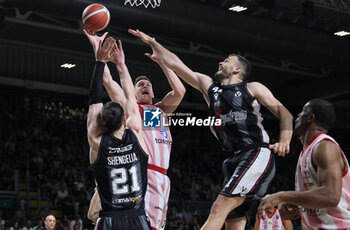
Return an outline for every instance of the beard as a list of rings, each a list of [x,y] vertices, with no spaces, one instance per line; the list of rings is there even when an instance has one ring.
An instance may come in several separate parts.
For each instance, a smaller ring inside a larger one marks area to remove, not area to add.
[[[214,76],[213,79],[214,81],[219,82],[220,82],[224,79],[229,78],[229,75],[222,71],[217,71]]]

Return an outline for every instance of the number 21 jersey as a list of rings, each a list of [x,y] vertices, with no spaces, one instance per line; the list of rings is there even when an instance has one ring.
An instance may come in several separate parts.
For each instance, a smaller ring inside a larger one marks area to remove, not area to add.
[[[122,139],[116,138],[113,134],[109,134],[102,136],[97,160],[92,166],[94,170],[95,178],[99,191],[103,211],[112,210],[120,210],[118,211],[133,209],[144,209],[144,198],[147,186],[147,169],[148,155],[142,148],[135,133],[129,129],[125,129]]]

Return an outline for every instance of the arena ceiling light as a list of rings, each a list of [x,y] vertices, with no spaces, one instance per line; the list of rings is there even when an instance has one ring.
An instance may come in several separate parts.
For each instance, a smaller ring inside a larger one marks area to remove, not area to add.
[[[73,64],[65,63],[60,66],[62,68],[66,68],[70,69],[76,66],[75,64]]]
[[[338,36],[342,36],[340,37],[350,35],[350,32],[346,31],[337,31],[339,32],[335,32],[334,35]]]
[[[228,9],[235,12],[239,12],[249,9],[247,7],[236,5],[238,6],[234,6],[230,8]]]

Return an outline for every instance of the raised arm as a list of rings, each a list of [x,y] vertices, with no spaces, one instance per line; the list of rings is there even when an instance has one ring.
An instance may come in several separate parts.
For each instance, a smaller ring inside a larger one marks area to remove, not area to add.
[[[121,88],[118,83],[114,81],[111,75],[107,64],[105,67],[103,74],[103,84],[109,96],[112,100],[117,102],[121,104],[123,107],[123,105],[125,98],[123,90]],[[101,36],[97,36],[96,32],[92,31],[87,30],[89,29],[83,29],[84,32],[90,42],[92,46],[95,57],[96,60],[97,58],[97,54],[99,42],[103,42],[108,32],[106,32]]]
[[[291,147],[289,146],[293,131],[293,117],[289,111],[275,98],[269,89],[260,83],[256,82],[252,82],[247,84],[248,90],[254,98],[255,98],[263,105],[271,111],[275,116],[279,118],[280,122],[280,137],[278,142],[274,144],[270,145],[270,147],[273,151],[279,155],[283,156],[289,153]]]
[[[103,84],[110,98],[114,101],[118,102],[124,109],[125,96],[123,91],[119,84],[115,81],[114,81],[112,77],[109,69],[107,65],[106,65],[103,76]]]
[[[138,105],[136,101],[135,93],[133,84],[127,67],[125,64],[125,56],[123,50],[121,41],[119,39],[118,44],[115,44],[114,53],[113,51],[112,59],[116,66],[119,75],[122,88],[124,92],[125,97],[124,110],[126,118],[127,118],[126,123],[126,127],[134,130],[138,134],[142,133],[142,125],[141,118]]]
[[[258,210],[260,215],[265,208],[278,205],[279,203],[284,202],[310,209],[316,209],[332,207],[336,207],[340,200],[342,192],[342,174],[345,170],[344,162],[340,148],[334,143],[330,141],[322,141],[313,149],[313,162],[317,168],[317,179],[319,182],[319,187],[315,189],[300,192],[294,191],[279,192],[265,197],[262,200]]]
[[[129,29],[129,33],[133,34],[135,36],[139,37],[143,42],[147,44],[152,48],[153,54],[146,53],[145,55],[150,57],[159,59],[163,63],[177,74],[181,78],[187,83],[201,92],[205,97],[208,102],[208,94],[207,92],[209,87],[213,82],[212,78],[206,75],[194,72],[181,61],[176,55],[165,48],[160,44],[153,38],[142,32],[138,30],[133,30]]]
[[[88,140],[90,147],[90,164],[92,164],[96,161],[99,148],[99,145],[103,131],[103,127],[101,123],[99,114],[103,106],[102,102],[103,86],[102,77],[105,65],[105,64],[110,58],[110,50],[112,49],[113,45],[111,38],[107,38],[105,43],[102,48],[102,41],[99,41],[99,44],[96,55],[96,62],[93,73],[92,79],[90,84],[89,101],[89,110],[87,120],[87,130]]]

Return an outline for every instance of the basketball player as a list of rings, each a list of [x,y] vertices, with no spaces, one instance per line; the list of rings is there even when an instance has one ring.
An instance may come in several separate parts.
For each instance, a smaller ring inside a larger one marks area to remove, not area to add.
[[[157,128],[150,128],[144,129],[144,139],[149,152],[148,177],[148,186],[145,199],[145,208],[151,222],[152,229],[157,230],[164,229],[167,211],[167,207],[170,190],[170,181],[167,175],[167,170],[169,166],[172,139],[169,127],[164,127],[163,129]],[[155,110],[159,109],[162,114],[171,113],[177,108],[183,97],[186,91],[184,86],[174,72],[156,59],[152,59],[161,67],[172,89],[161,101],[153,105],[152,100],[154,97],[153,89],[151,81],[145,76],[138,77],[135,81],[135,96],[140,108],[141,117],[145,110]],[[118,83],[113,80],[107,65],[106,66],[103,75],[104,85],[111,99],[122,104],[124,101],[124,94]],[[83,30],[93,46],[94,54],[99,41],[103,41],[107,33],[100,37],[86,30]]]
[[[349,165],[344,154],[336,141],[331,137],[327,133],[335,121],[335,111],[333,105],[329,102],[323,99],[313,99],[305,104],[301,112],[295,122],[295,132],[302,137],[303,149],[299,157],[296,170],[296,191],[285,191],[272,194],[263,198],[258,210],[260,216],[263,210],[274,206],[284,202],[301,207],[302,228],[311,230],[318,229],[350,229],[350,182]]]
[[[274,157],[269,148],[283,156],[289,152],[289,145],[292,134],[292,116],[288,111],[272,94],[265,86],[257,82],[247,83],[243,81],[248,77],[250,70],[250,64],[246,59],[238,55],[231,55],[219,64],[219,68],[215,76],[215,82],[210,76],[194,72],[190,69],[174,54],[162,46],[154,39],[140,31],[129,30],[130,33],[138,37],[152,48],[153,54],[145,53],[149,57],[160,60],[177,74],[183,80],[202,93],[210,109],[210,114],[221,119],[223,125],[214,128],[214,132],[225,151],[230,153],[232,157],[225,160],[223,164],[223,170],[226,178],[224,186],[213,205],[209,216],[202,229],[221,229],[229,212],[239,207],[227,222],[230,229],[244,229],[246,222],[246,211],[249,206],[246,202],[253,198],[258,198],[264,195],[275,173]],[[276,116],[280,119],[280,141],[269,146],[269,138],[261,123],[262,118],[259,112],[260,104],[264,105]]]
[[[55,228],[56,222],[56,218],[52,215],[48,215],[45,219],[44,223],[45,227],[46,230],[54,230]]]
[[[106,62],[111,60],[112,56],[118,59],[124,59],[123,55],[117,50],[111,54],[112,47],[116,44],[113,38],[107,38],[102,48],[100,41],[96,56],[97,61],[95,65],[94,71],[90,86],[89,101],[89,110],[87,124],[88,141],[90,146],[90,163],[94,171],[97,186],[102,208],[99,214],[100,216],[96,223],[96,229],[135,229],[139,230],[144,229],[151,229],[150,225],[145,213],[144,206],[144,200],[147,183],[147,166],[148,156],[142,135],[141,118],[138,110],[138,106],[135,99],[133,85],[127,67],[121,62],[118,69],[121,83],[125,96],[125,104],[123,109],[119,103],[111,101],[103,105],[102,101],[103,81],[101,77]],[[124,109],[127,119],[124,118]]]

